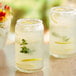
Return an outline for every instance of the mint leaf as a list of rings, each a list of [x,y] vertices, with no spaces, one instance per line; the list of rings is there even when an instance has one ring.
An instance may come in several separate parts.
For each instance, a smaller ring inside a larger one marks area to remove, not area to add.
[[[21,51],[19,52],[24,53],[29,53],[30,51],[28,50],[30,49],[24,46],[22,48],[21,46]]]
[[[24,45],[29,44],[23,39],[22,38],[22,43],[19,45]]]
[[[33,51],[26,47],[28,46],[25,45],[29,44],[25,41],[27,40],[22,39],[22,41],[20,45],[21,45],[21,51],[19,52],[27,54],[32,52]]]

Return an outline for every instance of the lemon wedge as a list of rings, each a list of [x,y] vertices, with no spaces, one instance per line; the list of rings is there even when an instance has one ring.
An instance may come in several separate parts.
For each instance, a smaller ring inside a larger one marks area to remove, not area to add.
[[[21,60],[22,62],[29,61],[38,61],[43,60],[41,58],[38,58],[34,59],[25,59]]]

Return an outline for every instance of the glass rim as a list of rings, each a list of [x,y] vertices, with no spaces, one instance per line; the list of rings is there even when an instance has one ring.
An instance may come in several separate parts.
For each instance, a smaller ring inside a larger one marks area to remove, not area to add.
[[[42,20],[33,18],[20,18],[22,19],[18,19],[16,23],[16,24],[27,25],[27,26],[30,25],[32,26],[42,24],[43,23]],[[33,23],[30,22],[26,23],[28,21],[36,21],[36,23],[31,22]],[[25,21],[26,21],[26,22],[25,23]]]
[[[76,14],[76,8],[70,7],[58,6],[59,7],[54,7],[50,9],[50,13],[55,13],[53,12],[58,13],[70,13],[74,14],[72,13]]]

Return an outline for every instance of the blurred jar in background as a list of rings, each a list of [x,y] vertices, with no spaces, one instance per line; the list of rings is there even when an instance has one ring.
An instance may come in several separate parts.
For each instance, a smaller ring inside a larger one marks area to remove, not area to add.
[[[6,5],[3,5],[1,2],[0,5],[0,49],[3,49],[4,46],[7,38],[7,36],[10,30],[11,17],[10,11],[10,7]]]
[[[76,28],[76,9],[68,7],[53,7],[50,11],[49,17],[50,21],[50,54],[58,58],[64,58],[68,57],[73,56],[76,54],[75,45],[76,47],[76,34],[75,36]]]

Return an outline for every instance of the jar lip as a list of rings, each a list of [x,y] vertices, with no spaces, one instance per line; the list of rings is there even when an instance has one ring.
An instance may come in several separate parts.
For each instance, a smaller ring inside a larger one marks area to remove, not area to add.
[[[30,18],[23,18],[18,20],[17,19],[17,24],[26,25],[35,25],[42,24],[42,20],[38,19]]]
[[[50,9],[50,12],[52,13],[56,12],[54,13],[69,13],[76,14],[76,8],[68,7],[58,6],[60,7],[54,7]]]

